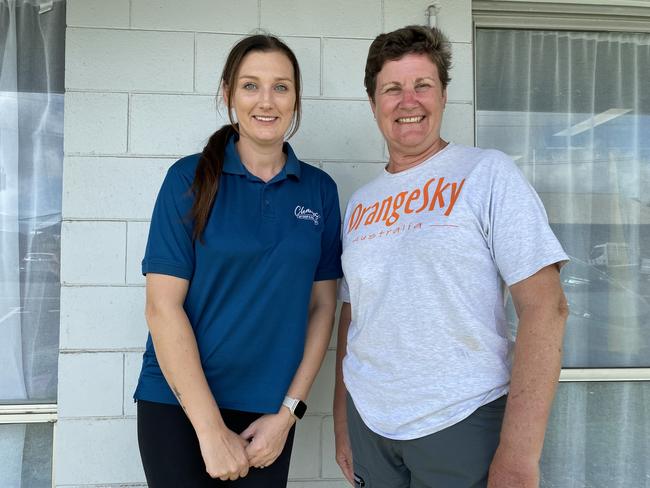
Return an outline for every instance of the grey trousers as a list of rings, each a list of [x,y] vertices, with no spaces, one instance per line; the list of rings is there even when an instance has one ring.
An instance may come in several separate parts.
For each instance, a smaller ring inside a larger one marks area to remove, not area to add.
[[[478,488],[487,486],[488,470],[499,441],[499,437],[507,396],[502,397],[481,407],[466,419],[439,432],[414,440],[392,440],[379,435],[368,429],[359,415],[349,394],[347,400],[348,427],[351,443],[355,476],[355,487],[372,488]]]

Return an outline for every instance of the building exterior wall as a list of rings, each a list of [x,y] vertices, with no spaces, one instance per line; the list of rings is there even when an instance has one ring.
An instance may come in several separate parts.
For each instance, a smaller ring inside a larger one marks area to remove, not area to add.
[[[167,168],[181,156],[200,151],[211,133],[227,119],[216,111],[215,92],[224,56],[237,37],[261,28],[283,37],[296,52],[304,75],[303,124],[291,143],[300,158],[329,172],[338,183],[343,209],[352,191],[380,171],[387,157],[383,142],[373,120],[363,88],[363,68],[369,43],[379,33],[412,23],[426,24],[425,10],[430,0],[237,0],[67,0],[64,194],[61,259],[61,326],[59,368],[58,419],[55,446],[55,481],[57,486],[144,486],[136,438],[135,406],[132,399],[146,336],[144,316],[144,280],[139,270],[154,200]],[[335,462],[331,409],[334,369],[334,338],[308,401],[309,414],[299,422],[290,474],[290,487],[347,487]],[[471,0],[442,0],[437,22],[453,42],[454,64],[442,136],[459,143],[473,144],[474,136]]]

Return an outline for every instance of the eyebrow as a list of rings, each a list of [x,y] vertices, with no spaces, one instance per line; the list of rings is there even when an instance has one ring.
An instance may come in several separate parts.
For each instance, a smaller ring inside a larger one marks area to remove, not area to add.
[[[238,76],[239,79],[244,79],[259,80],[259,77],[253,75],[249,75],[243,74]],[[290,78],[286,78],[282,77],[280,78],[275,78],[274,81],[278,81],[285,82],[294,83],[292,79]]]
[[[429,80],[435,83],[435,79],[433,77],[427,76],[426,77],[422,77],[415,79],[415,83],[417,83],[425,80]],[[393,85],[402,85],[398,82],[396,81],[390,81],[381,85],[379,88],[382,89],[388,86]]]

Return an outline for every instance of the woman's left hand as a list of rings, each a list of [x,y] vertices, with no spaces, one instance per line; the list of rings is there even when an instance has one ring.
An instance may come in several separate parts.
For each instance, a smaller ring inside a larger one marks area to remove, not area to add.
[[[281,408],[280,412],[276,414],[270,414],[264,415],[256,420],[245,430],[239,435],[250,443],[245,449],[249,459],[249,466],[257,468],[263,468],[273,463],[281,453],[285,445],[289,431],[295,422],[294,418],[286,408]]]

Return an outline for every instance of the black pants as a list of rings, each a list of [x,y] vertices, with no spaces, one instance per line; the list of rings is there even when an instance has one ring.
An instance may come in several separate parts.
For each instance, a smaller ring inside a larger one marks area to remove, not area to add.
[[[232,481],[224,481],[213,479],[208,475],[201,455],[199,443],[192,425],[180,406],[138,400],[137,407],[138,441],[143,465],[149,488],[221,487],[238,488],[279,488],[286,487],[295,427],[290,430],[283,451],[273,464],[263,469],[250,468],[247,477]],[[227,427],[235,433],[240,433],[263,414],[221,409],[221,414]]]

